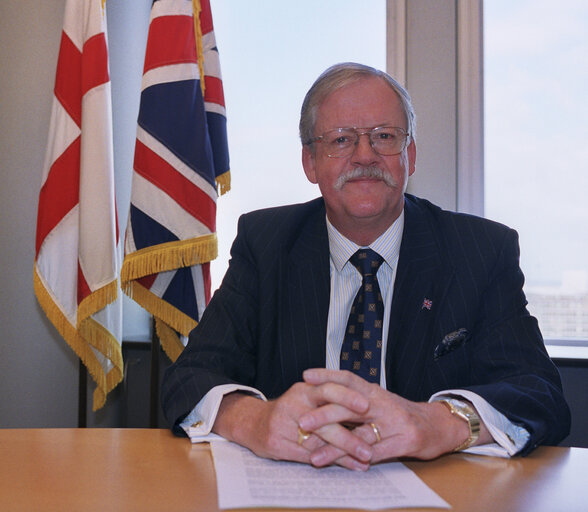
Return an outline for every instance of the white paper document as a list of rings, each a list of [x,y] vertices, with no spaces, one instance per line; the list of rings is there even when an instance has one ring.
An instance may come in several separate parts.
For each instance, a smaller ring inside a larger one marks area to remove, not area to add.
[[[331,467],[319,469],[307,465],[292,462],[274,461],[258,457],[245,448],[227,441],[213,441],[211,447],[216,474],[219,505],[220,509],[257,507],[326,508],[356,508],[373,510],[385,508],[424,507],[451,508],[448,504],[420,480],[415,473],[399,462],[381,464],[373,466],[366,472],[357,472],[339,467]]]

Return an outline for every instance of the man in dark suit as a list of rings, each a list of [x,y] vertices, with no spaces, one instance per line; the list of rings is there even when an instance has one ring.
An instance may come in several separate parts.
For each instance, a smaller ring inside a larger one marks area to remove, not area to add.
[[[516,233],[502,225],[471,216],[444,211],[424,200],[405,194],[408,177],[416,170],[415,117],[407,92],[387,74],[355,63],[330,67],[312,86],[303,103],[300,125],[303,167],[309,180],[319,185],[322,198],[303,204],[258,211],[241,217],[228,271],[178,361],[166,372],[162,392],[163,408],[176,433],[207,434],[212,431],[245,446],[261,456],[305,462],[320,466],[336,463],[352,469],[365,469],[373,463],[394,457],[408,456],[426,459],[459,449],[506,454],[527,453],[539,444],[555,444],[568,434],[570,417],[557,371],[547,355],[536,320],[526,310]],[[353,350],[360,348],[362,362],[349,363],[348,335],[365,321],[349,315],[360,295],[372,290],[372,282],[353,266],[354,253],[366,256],[377,258],[374,285],[378,312],[376,341],[364,326],[364,342],[353,341]],[[367,374],[359,368],[367,362]]]

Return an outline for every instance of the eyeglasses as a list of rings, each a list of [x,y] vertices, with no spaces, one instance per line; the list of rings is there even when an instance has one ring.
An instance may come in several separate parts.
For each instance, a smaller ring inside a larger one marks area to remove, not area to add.
[[[360,135],[368,135],[371,146],[376,153],[386,156],[390,156],[398,154],[405,150],[408,145],[410,134],[402,128],[389,126],[381,126],[370,129],[353,127],[351,128],[339,128],[327,131],[323,134],[308,141],[307,144],[318,142],[325,144],[327,152],[327,156],[334,158],[346,157],[352,154],[359,141]]]

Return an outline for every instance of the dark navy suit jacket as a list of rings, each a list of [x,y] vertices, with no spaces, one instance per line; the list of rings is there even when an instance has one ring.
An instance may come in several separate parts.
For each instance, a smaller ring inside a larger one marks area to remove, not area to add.
[[[455,388],[467,389],[477,393],[516,424],[522,425],[532,434],[524,454],[539,444],[556,444],[569,433],[570,413],[562,393],[559,375],[546,352],[536,319],[529,315],[522,289],[523,275],[519,267],[518,237],[516,232],[500,224],[472,216],[445,211],[425,200],[405,195],[405,223],[392,302],[386,361],[387,389],[413,401],[426,401],[437,391]],[[279,396],[300,379],[305,368],[325,367],[325,344],[330,291],[329,250],[323,199],[306,203],[257,211],[241,216],[227,274],[178,360],[167,370],[162,387],[162,406],[176,433],[181,433],[178,424],[213,386],[233,382],[253,386],[270,398]],[[442,342],[447,335],[463,329],[455,342]]]

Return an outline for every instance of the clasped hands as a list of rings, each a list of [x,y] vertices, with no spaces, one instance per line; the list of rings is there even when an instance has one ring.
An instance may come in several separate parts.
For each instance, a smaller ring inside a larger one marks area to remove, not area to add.
[[[398,457],[433,458],[450,451],[469,435],[467,423],[453,417],[441,403],[411,402],[347,371],[320,369],[311,369],[304,372],[303,381],[295,384],[279,398],[268,402],[238,392],[224,397],[213,430],[228,439],[247,447],[260,456],[273,459],[298,461],[320,467],[336,464],[354,470],[367,470],[371,464]]]

